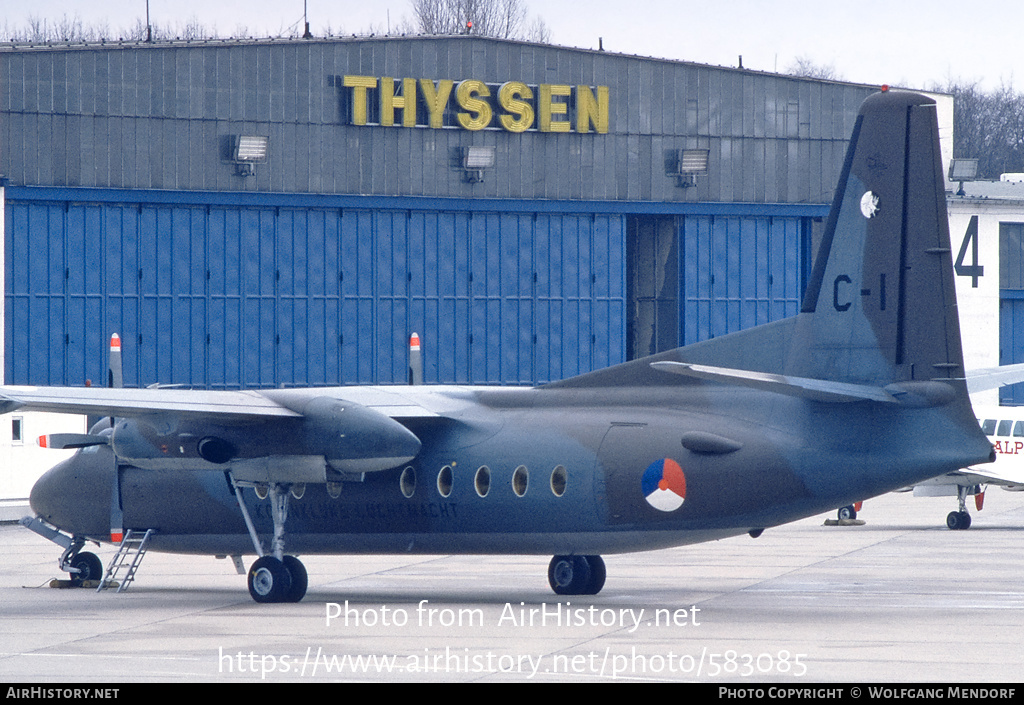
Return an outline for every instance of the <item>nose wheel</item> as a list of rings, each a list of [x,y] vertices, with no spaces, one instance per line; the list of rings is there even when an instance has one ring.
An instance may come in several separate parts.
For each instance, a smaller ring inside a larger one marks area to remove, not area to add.
[[[90,552],[80,552],[69,560],[69,571],[71,575],[70,579],[73,586],[80,587],[87,581],[100,581],[103,577],[103,569],[101,560],[94,554]]]

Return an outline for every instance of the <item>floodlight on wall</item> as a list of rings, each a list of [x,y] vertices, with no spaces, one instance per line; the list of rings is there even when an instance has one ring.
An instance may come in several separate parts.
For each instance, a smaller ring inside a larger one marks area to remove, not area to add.
[[[669,171],[668,175],[677,177],[677,186],[685,188],[696,185],[696,176],[708,174],[709,150],[705,149],[684,149],[675,151],[674,155],[673,164]]]
[[[233,160],[236,166],[236,175],[243,176],[255,175],[255,164],[265,162],[267,157],[269,141],[268,136],[240,135],[236,138]]]
[[[949,166],[948,175],[949,181],[959,181],[959,186],[956,196],[964,196],[965,192],[963,186],[964,181],[972,181],[977,177],[978,159],[952,159]]]
[[[465,147],[463,155],[463,168],[466,180],[470,183],[477,183],[483,181],[483,174],[485,169],[493,168],[495,164],[495,147]]]

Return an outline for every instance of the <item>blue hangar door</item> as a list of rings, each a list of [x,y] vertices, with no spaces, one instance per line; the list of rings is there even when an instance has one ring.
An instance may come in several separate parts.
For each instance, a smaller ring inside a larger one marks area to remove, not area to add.
[[[637,358],[798,314],[809,270],[813,217],[688,215],[684,216],[639,216],[628,219],[628,276],[629,304],[628,347],[630,358]]]
[[[1024,362],[1024,223],[1001,222],[999,226],[1000,250],[999,272],[1000,284],[1000,346],[999,365],[1006,365]],[[1000,405],[1024,405],[1024,383],[1002,387],[999,391]]]
[[[253,205],[84,202],[74,193],[57,202],[34,196],[30,189],[8,189],[6,216],[6,382],[14,384],[78,384],[106,379],[106,346],[111,332],[120,332],[125,348],[126,384],[143,385],[159,382],[221,388],[406,382],[408,336],[415,331],[423,338],[425,378],[428,383],[522,384],[556,380],[625,360],[625,219],[618,215],[445,211],[348,207],[368,200],[349,197],[341,207],[290,207],[289,196],[275,196],[283,205],[266,205],[267,196],[252,196]],[[175,193],[166,196],[183,202],[204,196]],[[131,192],[116,192],[110,199],[137,197]]]

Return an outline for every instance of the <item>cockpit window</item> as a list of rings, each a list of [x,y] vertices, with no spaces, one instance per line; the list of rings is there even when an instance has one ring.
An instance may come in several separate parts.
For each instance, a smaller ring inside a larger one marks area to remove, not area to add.
[[[1014,423],[1013,436],[1018,437],[1024,437],[1024,421],[1018,421]]]
[[[1001,420],[998,425],[997,432],[997,436],[1009,436],[1011,430],[1012,424],[1012,420]]]
[[[982,422],[981,426],[983,433],[987,436],[991,436],[995,434],[996,425],[997,421],[993,419],[986,419]]]

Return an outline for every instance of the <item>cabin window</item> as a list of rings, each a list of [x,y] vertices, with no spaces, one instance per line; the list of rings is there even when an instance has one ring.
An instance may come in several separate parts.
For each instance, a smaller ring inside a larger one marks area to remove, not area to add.
[[[453,485],[453,475],[452,468],[446,465],[440,471],[437,478],[437,488],[440,495],[446,498],[451,494]]]
[[[551,475],[550,482],[551,490],[555,496],[560,497],[564,494],[567,483],[567,469],[563,466],[559,465],[554,468]]]
[[[484,497],[488,494],[490,483],[490,469],[486,466],[481,466],[477,471],[474,478],[474,484],[476,492],[480,497]]]
[[[528,469],[524,466],[518,466],[513,474],[512,483],[513,490],[517,496],[521,497],[526,494],[528,487]]]
[[[23,441],[23,417],[12,417],[12,442],[15,444],[21,444]]]
[[[416,475],[414,467],[409,466],[404,469],[400,477],[400,488],[403,495],[407,498],[413,497],[416,487]]]
[[[997,432],[997,436],[1009,436],[1011,431],[1012,421],[1010,420],[1001,420],[998,425]]]

